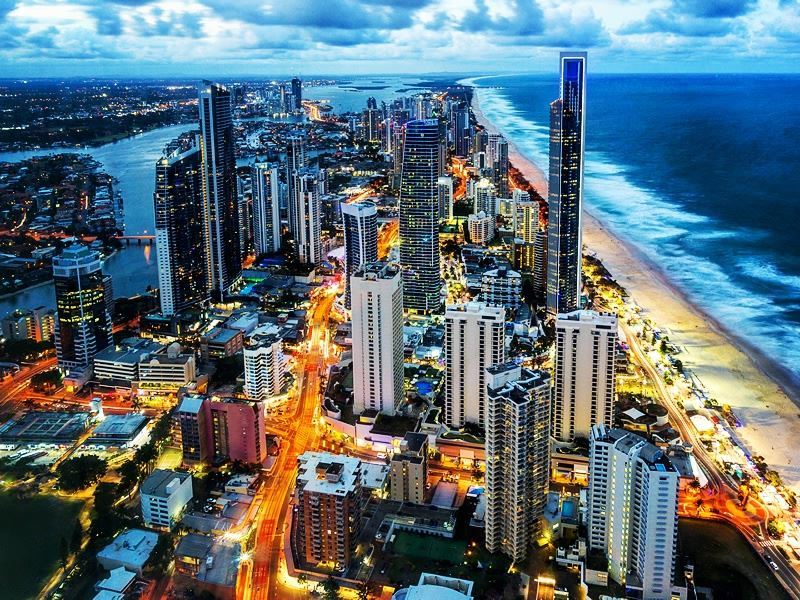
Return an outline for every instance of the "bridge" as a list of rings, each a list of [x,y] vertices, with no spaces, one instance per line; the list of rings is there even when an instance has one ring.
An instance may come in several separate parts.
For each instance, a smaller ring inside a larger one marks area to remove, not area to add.
[[[129,246],[135,243],[135,244],[140,246],[145,245],[155,245],[155,235],[123,235],[121,236],[116,236],[113,238],[122,242],[126,245]]]

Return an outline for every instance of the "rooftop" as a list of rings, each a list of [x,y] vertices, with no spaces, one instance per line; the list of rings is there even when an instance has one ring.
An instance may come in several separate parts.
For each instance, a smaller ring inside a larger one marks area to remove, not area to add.
[[[199,413],[206,398],[205,396],[197,395],[186,395],[183,399],[178,409],[178,413],[188,413],[195,414]]]
[[[150,531],[135,529],[128,529],[119,534],[114,540],[97,554],[98,558],[104,558],[135,566],[139,569],[145,564],[156,544],[158,539],[158,534]]]
[[[321,452],[307,452],[298,457],[298,464],[297,487],[306,492],[323,494],[344,496],[351,492],[361,483],[362,471],[362,464],[360,460],[352,457]]]
[[[170,496],[176,487],[188,479],[191,479],[191,474],[185,472],[162,469],[157,469],[141,483],[141,494],[166,498]],[[173,483],[177,480],[177,484]]]

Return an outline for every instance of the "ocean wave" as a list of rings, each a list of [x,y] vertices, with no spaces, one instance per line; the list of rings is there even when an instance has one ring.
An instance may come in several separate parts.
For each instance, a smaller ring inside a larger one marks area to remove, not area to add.
[[[740,260],[737,264],[737,268],[745,275],[752,278],[775,285],[779,285],[795,292],[800,293],[800,276],[788,275],[783,272],[775,265],[763,259],[750,259]]]

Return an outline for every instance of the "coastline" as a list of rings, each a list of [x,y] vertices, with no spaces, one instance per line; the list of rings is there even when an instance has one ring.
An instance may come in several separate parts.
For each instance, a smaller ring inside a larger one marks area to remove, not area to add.
[[[659,267],[630,242],[617,236],[606,227],[600,218],[584,209],[583,226],[583,241],[589,252],[595,254],[646,316],[661,327],[669,330],[670,340],[682,349],[680,358],[706,388],[710,396],[731,407],[744,426],[736,430],[736,436],[751,455],[762,455],[770,468],[778,471],[787,486],[800,494],[800,461],[792,461],[796,453],[791,443],[800,433],[800,380],[749,342],[723,326],[710,315],[694,304],[684,291],[670,281]],[[520,152],[508,135],[509,160],[543,197],[547,198],[547,178],[541,168]],[[478,122],[491,133],[504,133],[489,120],[480,109],[477,88],[473,84],[472,110]]]

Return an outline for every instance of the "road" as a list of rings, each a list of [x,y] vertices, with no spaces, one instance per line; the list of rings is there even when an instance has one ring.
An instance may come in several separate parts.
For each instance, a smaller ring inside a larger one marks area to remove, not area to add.
[[[251,578],[249,585],[242,585],[239,597],[245,600],[283,598],[293,597],[295,591],[281,588],[277,575],[283,548],[282,542],[284,527],[289,526],[284,519],[296,478],[297,457],[306,451],[317,447],[319,436],[318,421],[320,401],[319,393],[320,373],[332,360],[329,351],[329,336],[328,325],[331,311],[336,294],[335,288],[322,288],[318,292],[309,316],[310,332],[309,350],[303,355],[298,355],[297,370],[299,394],[293,417],[284,435],[281,452],[270,479],[263,489],[264,502],[257,518],[255,545],[251,567],[246,567],[244,575]]]
[[[29,386],[30,380],[34,375],[50,370],[56,367],[57,361],[55,357],[42,360],[30,367],[24,367],[15,375],[0,385],[0,406],[14,400],[17,395]]]
[[[628,327],[624,320],[620,318],[619,322],[636,362],[643,368],[654,385],[669,415],[670,422],[679,432],[683,440],[689,442],[693,448],[693,454],[709,479],[709,497],[700,496],[705,502],[716,508],[716,513],[692,511],[691,505],[683,502],[681,508],[685,516],[691,516],[724,520],[737,528],[751,544],[771,569],[789,594],[795,598],[800,598],[800,577],[794,565],[774,546],[770,544],[765,546],[761,543],[770,539],[765,531],[770,512],[757,499],[750,497],[746,509],[742,509],[738,500],[738,486],[726,474],[722,473],[714,460],[709,454],[685,412],[678,407],[668,387],[645,353],[635,332]],[[773,568],[772,564],[778,565],[778,569]]]

